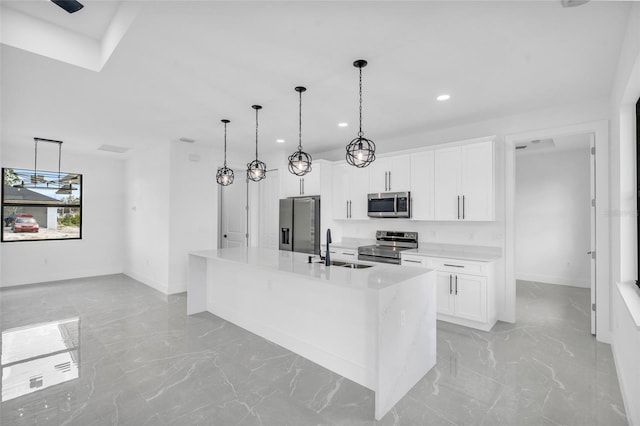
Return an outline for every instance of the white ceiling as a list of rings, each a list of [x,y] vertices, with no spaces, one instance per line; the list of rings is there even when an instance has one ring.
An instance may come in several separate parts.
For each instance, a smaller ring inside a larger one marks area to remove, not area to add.
[[[255,114],[250,105],[257,103],[265,107],[260,113],[260,152],[295,149],[297,143],[298,101],[294,86],[303,85],[308,89],[303,96],[303,146],[313,154],[344,146],[357,132],[358,73],[351,63],[360,57],[370,61],[364,72],[364,134],[375,141],[382,152],[394,150],[394,137],[416,135],[416,144],[426,143],[418,137],[423,131],[553,106],[605,98],[610,92],[629,7],[628,2],[592,2],[576,8],[562,8],[559,2],[417,2],[379,1],[275,2],[147,1],[124,37],[100,72],[91,71],[12,47],[2,45],[2,144],[32,144],[33,136],[65,140],[65,149],[114,156],[96,150],[102,144],[140,149],[184,137],[196,139],[197,143],[222,148],[222,118],[229,118],[230,162],[243,164],[251,159],[255,141]],[[20,11],[60,25],[71,25],[50,17],[61,13],[57,6],[41,0]],[[95,8],[112,17],[115,9],[98,2],[85,1],[85,9],[63,20],[78,20],[71,29],[88,35],[82,12]],[[451,93],[449,102],[437,102],[436,95]],[[341,120],[351,124],[346,129],[336,126]],[[288,141],[284,144],[274,143],[279,137]],[[96,28],[94,36],[104,32],[104,28]]]

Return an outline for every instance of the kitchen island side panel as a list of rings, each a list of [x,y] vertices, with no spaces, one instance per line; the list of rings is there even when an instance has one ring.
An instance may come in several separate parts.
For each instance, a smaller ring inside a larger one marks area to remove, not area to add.
[[[305,279],[293,274],[258,268],[247,268],[237,264],[209,258],[209,272],[207,282],[207,310],[214,314],[292,351],[367,388],[375,390],[375,341],[377,310],[377,292],[351,289]]]
[[[414,386],[419,382],[436,363],[436,294],[436,272],[432,270],[429,272],[406,281],[399,285],[380,290],[378,298],[378,308],[377,379],[375,399],[375,418],[379,420]]]

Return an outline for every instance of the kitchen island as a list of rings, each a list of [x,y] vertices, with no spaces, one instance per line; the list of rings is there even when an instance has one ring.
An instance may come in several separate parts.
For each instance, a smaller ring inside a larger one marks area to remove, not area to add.
[[[294,252],[255,248],[231,248],[190,253],[187,304],[188,314],[207,311],[280,345],[375,392],[375,418],[380,419],[436,364],[436,293],[435,272],[427,269],[361,262],[372,267],[358,269],[326,265],[316,262],[308,263],[308,255]]]

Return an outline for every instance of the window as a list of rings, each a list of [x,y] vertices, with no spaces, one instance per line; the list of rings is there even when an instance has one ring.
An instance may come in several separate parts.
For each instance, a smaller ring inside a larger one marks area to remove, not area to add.
[[[37,170],[10,168],[3,168],[2,203],[2,242],[45,240],[82,239],[82,175],[77,173],[52,172]]]

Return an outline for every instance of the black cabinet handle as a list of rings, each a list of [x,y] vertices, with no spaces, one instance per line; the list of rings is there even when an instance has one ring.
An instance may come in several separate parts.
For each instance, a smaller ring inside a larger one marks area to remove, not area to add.
[[[457,196],[457,218],[460,219],[460,196]]]
[[[465,197],[463,194],[462,199],[462,219],[465,219]]]
[[[455,294],[458,295],[458,276],[456,276],[455,279]]]
[[[450,294],[452,294],[452,276],[450,273]]]
[[[420,264],[423,262],[419,261],[406,259],[403,261],[411,263],[416,263]]]
[[[444,266],[451,267],[464,268],[464,266],[462,265],[446,264],[442,265]]]

